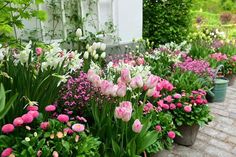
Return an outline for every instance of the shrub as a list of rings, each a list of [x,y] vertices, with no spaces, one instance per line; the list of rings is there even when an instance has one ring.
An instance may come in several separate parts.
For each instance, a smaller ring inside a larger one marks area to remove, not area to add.
[[[189,27],[191,23],[191,19],[190,10],[192,0],[172,0],[164,1],[145,0],[144,2],[143,13],[143,25],[144,27],[143,36],[150,39],[150,40],[155,42],[157,44],[161,43],[162,44],[173,41],[178,43],[182,41],[185,39],[189,31]]]
[[[220,15],[220,19],[222,24],[226,24],[230,22],[232,18],[232,14],[230,13],[223,13]]]

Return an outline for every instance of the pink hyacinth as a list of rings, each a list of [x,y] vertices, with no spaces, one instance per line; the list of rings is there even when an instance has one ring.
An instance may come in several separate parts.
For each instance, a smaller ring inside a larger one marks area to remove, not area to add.
[[[39,112],[37,111],[29,111],[28,114],[30,114],[34,117],[32,118],[37,118],[39,116]]]
[[[192,110],[191,106],[185,106],[184,109],[185,112],[191,112]]]
[[[2,132],[6,134],[11,133],[14,131],[14,125],[10,124],[5,124],[4,126],[3,124],[2,131]]]
[[[13,151],[13,149],[11,148],[6,148],[6,150],[5,148],[1,154],[1,157],[7,157],[11,155]]]
[[[125,68],[121,70],[121,80],[126,83],[129,83],[131,80],[131,75],[129,69]]]
[[[139,120],[140,119],[136,119],[133,124],[132,126],[132,130],[136,133],[140,133],[142,129],[143,126]]]
[[[36,51],[37,56],[40,56],[42,53],[42,48],[38,47],[37,46]]]
[[[31,105],[27,106],[27,111],[38,111],[38,106],[34,106]]]
[[[161,125],[156,125],[155,128],[156,131],[161,132],[162,130],[162,129]]]
[[[43,122],[40,124],[40,128],[44,130],[47,130],[50,124],[48,123],[50,122]]]
[[[171,131],[168,132],[168,137],[172,139],[176,138],[175,137],[175,132]]]
[[[72,127],[72,130],[76,132],[81,132],[85,130],[85,126],[82,124],[76,123],[78,124],[74,124]]]
[[[20,117],[18,117],[14,119],[13,124],[15,126],[22,126],[24,122],[22,118]]]
[[[27,124],[32,123],[34,118],[31,114],[28,113],[21,116],[21,117],[23,120],[25,124]]]
[[[71,135],[75,132],[71,129],[69,128],[64,128],[63,131],[65,133],[69,135]]]
[[[56,106],[52,105],[49,105],[45,107],[45,111],[48,112],[54,112],[56,110]]]
[[[69,119],[68,115],[63,114],[60,114],[60,116],[59,114],[57,118],[60,122],[65,123],[69,121]]]

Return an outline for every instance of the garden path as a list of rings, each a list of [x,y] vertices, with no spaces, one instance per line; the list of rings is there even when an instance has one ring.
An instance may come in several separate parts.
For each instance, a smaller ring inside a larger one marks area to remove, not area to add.
[[[207,126],[201,128],[198,134],[196,142],[193,146],[189,147],[182,146],[175,144],[173,149],[170,151],[162,151],[153,157],[236,157],[236,83],[234,86],[228,87],[227,91],[226,100],[221,103],[210,103],[211,111],[214,116],[214,120]]]

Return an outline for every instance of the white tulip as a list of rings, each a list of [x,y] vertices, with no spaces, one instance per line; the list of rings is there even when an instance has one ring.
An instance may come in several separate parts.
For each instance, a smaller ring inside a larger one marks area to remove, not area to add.
[[[86,46],[87,51],[89,49],[90,45],[88,43]]]
[[[89,57],[89,52],[87,51],[86,50],[83,56],[84,59],[88,59]]]
[[[96,43],[96,48],[99,49],[101,48],[101,42],[97,42],[99,43]]]
[[[76,35],[77,37],[81,37],[82,35],[82,31],[79,27],[76,31]]]
[[[89,51],[87,52],[93,52],[93,49],[91,45],[87,50]]]
[[[93,56],[97,55],[96,54],[96,50],[93,50],[92,55]]]
[[[94,59],[97,60],[99,56],[97,53],[95,56],[94,54]]]
[[[97,48],[97,43],[94,42],[92,46],[92,47],[95,51]]]
[[[101,43],[100,49],[103,51],[105,51],[106,48],[106,44],[105,43]]]
[[[106,56],[106,52],[103,52],[100,57],[104,59]]]

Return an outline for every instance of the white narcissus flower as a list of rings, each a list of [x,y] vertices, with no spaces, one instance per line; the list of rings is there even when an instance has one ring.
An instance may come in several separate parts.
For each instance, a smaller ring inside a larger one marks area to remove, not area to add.
[[[79,27],[76,31],[76,35],[77,37],[81,37],[82,35],[82,31]]]
[[[88,59],[89,57],[89,52],[87,51],[86,50],[83,56],[84,59]]]
[[[104,59],[106,56],[106,52],[103,52],[100,57]]]
[[[101,51],[105,51],[106,48],[106,44],[105,43],[101,43],[100,49]]]

